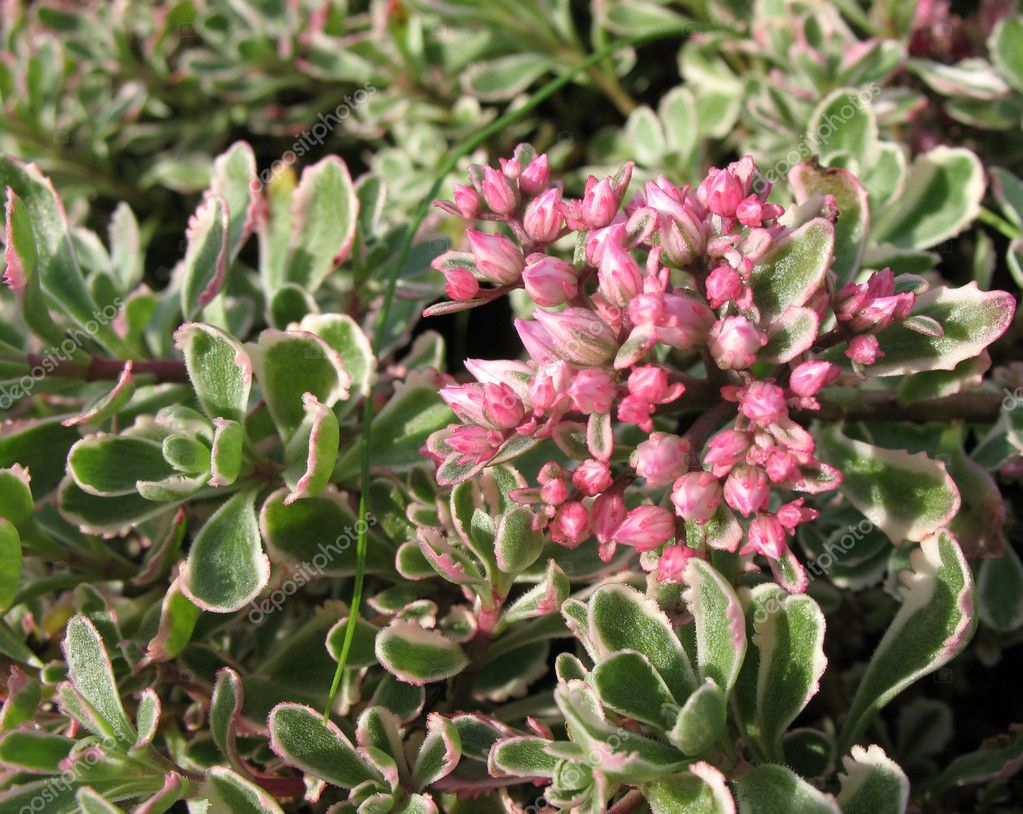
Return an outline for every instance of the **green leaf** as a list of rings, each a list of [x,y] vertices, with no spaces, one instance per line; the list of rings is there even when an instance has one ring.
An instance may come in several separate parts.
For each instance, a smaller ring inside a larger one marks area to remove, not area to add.
[[[138,735],[124,710],[107,651],[94,624],[84,616],[79,615],[72,618],[68,623],[63,644],[64,653],[71,685],[102,727],[123,746],[129,747],[135,743]]]
[[[113,497],[135,494],[138,481],[158,481],[178,473],[164,458],[160,444],[146,439],[125,436],[95,435],[82,439],[73,445],[68,455],[68,471],[82,490],[98,496]]]
[[[8,520],[0,518],[0,611],[5,611],[10,608],[18,589],[22,571],[22,553],[20,536],[16,527]]]
[[[824,218],[814,218],[780,239],[752,270],[750,280],[755,302],[760,310],[762,322],[772,323],[791,306],[802,306],[820,285],[831,263],[835,246],[835,227]]]
[[[362,397],[368,397],[376,370],[376,360],[369,339],[356,321],[346,314],[311,314],[302,319],[300,329],[317,335],[339,354],[350,377],[353,394]]]
[[[685,576],[686,589],[683,597],[694,620],[695,628],[697,669],[701,679],[712,679],[728,695],[736,682],[746,651],[746,632],[744,614],[738,598],[728,581],[707,561],[693,557],[687,566]]]
[[[711,679],[707,679],[704,683],[696,689],[677,713],[677,717],[668,735],[668,739],[686,755],[695,757],[705,753],[725,732],[727,713],[727,703],[726,698],[720,687]]]
[[[785,594],[773,585],[754,591],[754,596],[762,595],[762,601],[753,614],[753,642],[757,649],[757,661],[749,667],[756,670],[755,711],[756,740],[767,756],[782,757],[782,737],[786,729],[817,691],[819,682],[827,663],[823,650],[825,622],[817,603],[808,596]]]
[[[6,519],[16,526],[22,524],[31,517],[34,509],[34,503],[30,486],[30,471],[16,463],[11,467],[0,469],[0,518]]]
[[[110,220],[109,229],[109,238],[112,272],[122,292],[128,292],[135,288],[142,279],[143,269],[143,250],[136,217],[128,204],[122,201],[115,208]]]
[[[87,786],[78,789],[76,798],[82,814],[124,814],[123,809],[113,804],[93,789]]]
[[[525,507],[515,506],[506,511],[498,521],[494,544],[497,566],[506,574],[518,574],[525,570],[536,561],[543,549],[544,541],[543,533],[533,529],[534,513]]]
[[[902,572],[902,605],[878,646],[860,682],[842,731],[840,753],[846,752],[861,736],[878,710],[913,682],[944,665],[960,652],[972,636],[975,626],[972,575],[955,538],[946,531],[940,531],[922,542],[911,554],[912,571]]]
[[[221,329],[200,323],[185,323],[175,333],[175,344],[183,353],[189,376],[203,409],[211,419],[220,418],[242,423],[247,409],[252,379],[252,364],[247,353],[240,343]]]
[[[261,334],[256,344],[250,346],[256,377],[271,415],[284,441],[290,440],[304,420],[306,413],[303,397],[307,392],[328,407],[332,407],[338,401],[348,397],[349,377],[337,352],[316,335],[304,332],[284,332],[269,328]]]
[[[362,760],[351,742],[332,721],[323,721],[323,716],[309,707],[293,703],[283,703],[274,707],[269,716],[270,744],[275,753],[289,764],[326,782],[344,788],[353,788],[366,781],[382,779]]]
[[[13,665],[6,683],[7,696],[0,711],[0,732],[6,732],[33,718],[38,708],[41,696],[41,689],[40,682],[27,676],[17,665]]]
[[[906,540],[918,542],[949,523],[959,509],[961,503],[959,493],[943,462],[930,459],[926,454],[885,449],[843,436],[840,425],[830,425],[818,434],[818,456],[825,462],[842,471],[844,476],[840,489],[846,498],[897,545]]]
[[[79,488],[72,478],[68,476],[62,484],[58,493],[61,515],[85,533],[118,536],[125,534],[146,520],[169,511],[174,505],[150,501],[138,494],[132,494],[115,497],[101,497],[90,494]]]
[[[179,577],[170,586],[161,603],[160,619],[157,634],[148,644],[146,654],[148,660],[159,662],[167,661],[178,655],[189,642],[201,612],[181,591]]]
[[[1018,772],[1023,758],[1023,728],[1018,725],[1011,725],[1008,733],[986,740],[978,750],[960,756],[951,761],[934,782],[928,793],[936,798],[951,789],[971,784],[985,783],[986,781],[1006,778]]]
[[[412,622],[396,621],[379,633],[376,640],[375,650],[377,659],[385,669],[400,680],[412,684],[423,684],[443,680],[459,673],[470,663],[459,645],[435,631],[427,630]]]
[[[651,784],[643,789],[644,796],[651,809],[652,814],[735,814],[735,804],[724,777],[719,770],[707,763],[699,762],[689,767],[688,772],[670,776]]]
[[[1009,16],[1003,18],[994,29],[988,40],[988,48],[992,59],[1004,78],[1019,92],[1023,92],[1023,18]]]
[[[681,162],[688,162],[697,146],[701,132],[706,125],[701,121],[702,117],[697,111],[703,112],[691,90],[685,86],[680,86],[668,91],[661,99],[658,105],[658,112],[660,120],[663,125],[666,147],[668,151],[677,155]]]
[[[820,318],[812,308],[789,306],[781,316],[767,327],[766,332],[769,341],[758,353],[759,360],[777,364],[788,362],[809,349],[819,333]]]
[[[844,772],[840,777],[841,789],[837,799],[843,814],[904,814],[908,803],[910,788],[908,779],[903,771],[879,746],[872,745],[866,748],[854,746],[850,756],[843,758]]]
[[[358,200],[346,163],[338,156],[329,156],[304,169],[298,185],[293,194],[291,233],[286,279],[312,292],[318,289],[330,273],[346,260],[353,244],[358,216]]]
[[[644,105],[637,108],[630,113],[625,125],[624,138],[629,145],[637,162],[643,166],[658,166],[662,164],[666,151],[665,135],[660,120],[651,108]]]
[[[645,656],[633,650],[620,650],[609,655],[595,665],[592,676],[592,683],[598,694],[603,705],[625,716],[661,729],[667,729],[675,719],[679,706],[664,681]]]
[[[843,168],[823,168],[812,162],[803,162],[789,171],[789,179],[798,206],[817,195],[833,195],[840,215],[835,223],[835,241],[834,258],[831,269],[837,276],[839,287],[855,277],[863,257],[870,226],[870,214],[866,190],[854,174]]]
[[[64,426],[81,426],[89,424],[96,425],[113,418],[128,404],[135,392],[135,385],[133,375],[134,361],[128,360],[113,387],[88,402],[78,415],[63,420]]]
[[[376,664],[375,649],[376,636],[380,630],[378,626],[364,620],[360,617],[356,621],[356,629],[346,664],[346,668],[355,668],[366,667]],[[326,640],[326,646],[332,657],[336,662],[339,658],[349,617],[341,618],[330,630]]]
[[[16,731],[6,733],[0,740],[0,761],[5,768],[34,773],[60,773],[60,763],[68,757],[75,743],[73,739],[58,735],[34,731]]]
[[[1012,546],[1008,546],[1003,557],[983,559],[978,567],[977,582],[978,609],[980,618],[985,625],[997,631],[1009,633],[1023,625],[1023,564]]]
[[[761,764],[735,782],[734,786],[740,814],[842,814],[834,798],[819,791],[786,767],[778,765]]]
[[[902,194],[883,211],[874,223],[871,236],[873,243],[889,242],[898,247],[924,249],[937,245],[963,231],[978,216],[985,189],[984,171],[979,160],[972,152],[964,148],[940,146],[914,159]]]
[[[205,814],[283,814],[282,810],[272,796],[258,786],[225,767],[216,766],[208,770],[202,794],[210,802]]]
[[[812,114],[807,125],[806,141],[820,150],[826,161],[836,154],[847,153],[860,163],[865,165],[877,142],[877,124],[872,105],[864,103],[859,90],[855,88],[837,88],[822,100]]]
[[[509,55],[483,61],[474,61],[462,74],[461,83],[465,92],[483,101],[492,102],[508,100],[523,92],[541,76],[550,70],[550,60],[535,52]]]
[[[338,453],[340,434],[338,419],[332,410],[320,402],[310,393],[305,393],[302,398],[306,416],[285,447],[285,468],[283,476],[291,491],[285,501],[290,504],[298,499],[315,496],[321,492],[329,482]]]
[[[243,695],[241,680],[236,672],[226,666],[217,673],[208,714],[209,726],[213,740],[223,756],[236,768],[241,765],[235,740],[235,726],[242,707]]]
[[[451,773],[457,765],[461,756],[461,740],[457,729],[452,721],[437,713],[430,713],[427,718],[427,735],[419,749],[412,772],[413,781],[417,789],[422,789]]]
[[[604,656],[625,649],[635,650],[645,656],[664,681],[677,701],[683,702],[698,685],[688,658],[668,619],[655,602],[625,585],[616,584],[601,587],[595,592],[588,605],[588,636]]]
[[[256,170],[256,160],[251,146],[243,141],[238,141],[214,160],[210,184],[210,192],[224,201],[229,217],[229,225],[227,235],[227,256],[229,261],[235,259],[253,229],[259,197],[259,183]]]
[[[181,268],[181,310],[186,320],[192,319],[219,294],[224,285],[227,271],[229,217],[226,203],[219,195],[207,194],[189,221],[187,233],[187,249]]]
[[[541,777],[553,777],[557,768],[558,759],[548,754],[547,747],[553,742],[544,738],[529,736],[514,736],[494,744],[490,752],[489,761],[490,772],[493,777],[512,776],[524,778]]]
[[[267,583],[270,570],[269,561],[263,553],[254,505],[256,493],[250,489],[234,494],[206,521],[193,542],[182,573],[182,590],[191,601],[203,610],[219,613],[227,613],[239,610],[255,598]]]
[[[884,355],[868,368],[870,376],[890,376],[932,370],[953,370],[960,362],[974,357],[1000,337],[1010,325],[1015,309],[1015,299],[1004,291],[981,292],[974,282],[958,288],[937,287],[918,296],[912,315],[930,316],[942,326],[944,336],[932,337],[909,329],[895,322],[876,336]],[[831,361],[849,364],[839,348],[830,354]]]
[[[234,483],[241,471],[245,437],[245,431],[241,424],[224,418],[213,418],[214,433],[210,455],[210,486],[226,486]]]
[[[159,696],[153,688],[146,688],[140,695],[135,717],[138,736],[135,746],[135,750],[142,750],[151,743],[159,727],[162,708]]]

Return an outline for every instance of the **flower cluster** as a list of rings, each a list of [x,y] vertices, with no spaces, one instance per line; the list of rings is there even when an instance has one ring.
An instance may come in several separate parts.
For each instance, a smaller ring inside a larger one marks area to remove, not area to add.
[[[829,231],[838,212],[833,198],[824,195],[793,210],[782,225],[783,207],[767,201],[770,190],[749,156],[708,174],[693,190],[660,177],[627,200],[632,164],[602,181],[590,176],[581,199],[568,198],[551,178],[547,158],[522,145],[499,168],[472,168],[472,186],[455,186],[455,200],[438,205],[465,218],[503,223],[508,234],[467,230],[468,252],[448,252],[435,261],[453,301],[433,310],[469,308],[521,287],[536,305],[530,319],[515,320],[528,360],[468,360],[475,382],[445,386],[440,394],[462,422],[431,435],[426,450],[438,462],[438,480],[451,483],[524,450],[532,442],[551,439],[572,463],[548,463],[540,469],[535,487],[516,490],[515,499],[536,509],[536,523],[557,544],[573,548],[594,537],[603,560],[611,560],[619,544],[643,552],[662,549],[656,571],[660,580],[679,581],[687,560],[702,553],[686,539],[703,532],[708,545],[766,557],[780,582],[793,591],[805,588],[805,577],[786,539],[818,513],[801,498],[782,500],[781,493],[820,493],[838,487],[842,474],[815,458],[815,439],[792,414],[817,410],[819,391],[843,373],[840,365],[818,354],[843,341],[853,376],[884,356],[876,334],[910,315],[916,296],[887,269],[838,289],[829,273],[780,313],[771,307],[773,259],[800,227],[814,221]],[[630,450],[615,441],[632,424],[646,436]],[[675,432],[680,415],[698,408],[707,410],[684,432]],[[573,262],[560,257],[559,246],[576,246]],[[916,331],[941,331],[936,325],[915,325]]]

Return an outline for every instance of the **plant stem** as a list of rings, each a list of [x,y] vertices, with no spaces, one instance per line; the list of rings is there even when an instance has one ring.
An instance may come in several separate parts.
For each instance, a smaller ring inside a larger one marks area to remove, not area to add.
[[[59,378],[79,379],[83,381],[116,381],[123,371],[126,360],[103,357],[91,357],[87,367],[72,360],[58,360],[55,365],[53,357],[47,354],[28,353],[24,357],[24,361],[30,370],[41,366],[45,371],[50,364],[54,366],[46,374]],[[183,362],[171,359],[156,359],[154,360],[134,360],[133,365],[133,373],[137,376],[149,375],[154,377],[157,383],[185,382],[189,380],[186,368]]]
[[[396,259],[390,269],[384,299],[374,324],[373,343],[375,351],[386,328],[397,282],[397,276],[409,253],[416,235],[446,178],[456,167],[459,161],[490,138],[524,117],[580,74],[623,48],[687,33],[693,27],[687,24],[655,32],[616,41],[594,52],[561,75],[544,85],[523,105],[505,113],[464,141],[450,153],[437,172],[434,182],[414,213],[405,231]],[[345,634],[323,716],[326,722],[334,702],[353,641],[363,593],[367,541],[366,537],[367,499],[370,471],[373,406],[373,398],[365,398],[363,412],[358,536],[356,550],[356,571]]]

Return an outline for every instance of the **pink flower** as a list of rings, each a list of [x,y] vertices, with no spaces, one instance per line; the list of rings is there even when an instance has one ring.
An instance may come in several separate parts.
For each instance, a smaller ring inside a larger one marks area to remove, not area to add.
[[[674,537],[675,529],[675,521],[671,512],[661,507],[646,505],[631,510],[613,533],[614,542],[633,547],[642,552],[655,549]]]
[[[726,480],[723,491],[725,501],[730,507],[739,512],[745,517],[764,508],[770,496],[770,490],[769,479],[763,469],[745,464],[741,464],[733,468]]]
[[[800,524],[814,520],[818,517],[819,513],[813,509],[804,507],[805,498],[798,498],[798,499],[785,504],[779,508],[776,516],[779,522],[789,533],[793,533]]]
[[[750,195],[743,199],[736,208],[736,218],[744,225],[750,227],[760,227],[764,221],[774,219],[781,216],[785,210],[777,204],[765,204],[755,195]]]
[[[524,259],[522,253],[512,240],[502,235],[491,235],[470,228],[466,234],[480,274],[489,281],[501,285],[513,284],[519,282],[524,266]]]
[[[654,365],[636,366],[630,374],[628,380],[628,388],[631,395],[642,399],[653,404],[664,404],[676,400],[685,392],[685,386],[681,383],[669,383],[668,372],[664,368]]]
[[[719,481],[710,471],[695,471],[684,474],[675,481],[671,497],[676,513],[681,517],[698,525],[702,525],[713,517],[722,500],[722,491]]]
[[[743,282],[737,271],[730,266],[723,265],[715,268],[711,271],[706,280],[706,292],[709,303],[712,308],[717,308],[727,302],[738,298],[743,290]]]
[[[605,414],[610,412],[617,390],[617,386],[609,373],[601,369],[587,369],[576,374],[568,390],[568,394],[572,401],[574,408],[586,414]]]
[[[796,395],[807,398],[813,397],[825,386],[833,380],[840,374],[841,370],[838,366],[822,360],[812,360],[797,365],[792,371],[789,381],[789,387]]]
[[[524,406],[514,390],[506,384],[487,383],[483,385],[483,411],[486,419],[494,428],[507,430],[514,429],[522,421],[525,415],[525,410]]]
[[[743,198],[743,184],[728,170],[719,170],[712,168],[707,176],[697,189],[697,198],[713,213],[726,218],[731,218],[735,216],[737,207]]]
[[[878,340],[874,335],[866,334],[854,337],[849,341],[848,346],[844,353],[848,358],[864,366],[869,366],[885,354],[880,350]]]
[[[600,290],[610,301],[620,306],[624,306],[641,292],[643,285],[643,278],[637,263],[622,246],[616,243],[609,243],[605,248],[598,272]]]
[[[798,462],[794,456],[786,452],[780,451],[776,449],[767,455],[764,467],[769,479],[773,483],[781,483],[795,478],[799,475]]]
[[[557,510],[549,528],[552,539],[558,544],[568,548],[575,548],[590,535],[589,526],[589,514],[583,504],[577,501],[570,501],[560,505]]]
[[[717,322],[712,329],[708,341],[708,346],[712,355],[719,366],[724,369],[746,369],[754,363],[757,353],[767,340],[744,316],[733,316]]]
[[[572,364],[598,367],[610,363],[619,347],[615,335],[609,326],[589,309],[575,307],[569,307],[558,313],[538,311],[534,314],[534,318],[545,330],[552,341],[554,355]]]
[[[580,464],[572,475],[572,482],[582,493],[588,496],[595,496],[607,490],[612,485],[612,479],[609,467],[606,462],[590,459]]]
[[[466,301],[478,296],[480,289],[479,283],[469,270],[464,268],[453,268],[444,270],[445,280],[445,292],[454,301]]]
[[[915,295],[908,292],[896,294],[894,273],[888,268],[873,273],[867,282],[862,284],[848,283],[836,294],[834,307],[836,318],[849,330],[855,333],[877,332],[895,321],[901,320],[908,316],[915,303]]]
[[[558,238],[563,224],[563,217],[560,207],[560,191],[556,188],[550,188],[532,201],[526,208],[523,218],[523,229],[528,237],[536,243],[550,243]]]
[[[572,378],[572,374],[568,366],[562,360],[547,364],[541,365],[529,385],[528,392],[531,406],[537,414],[549,413],[557,410],[564,411],[569,408],[570,402],[567,394]]]
[[[517,197],[513,188],[505,174],[489,166],[484,168],[484,179],[482,183],[482,192],[484,200],[493,212],[506,215],[513,213],[518,205]]]
[[[498,450],[504,441],[504,434],[481,426],[465,425],[456,427],[446,439],[447,445],[455,452],[459,454],[459,462],[465,464],[475,464],[484,462],[492,457]]]
[[[587,262],[591,265],[599,267],[603,259],[604,254],[608,245],[615,244],[625,247],[627,239],[627,229],[626,224],[623,220],[603,228],[591,230],[587,238],[585,251]]]
[[[664,316],[658,325],[657,338],[664,343],[680,349],[686,349],[700,346],[706,341],[708,333],[714,323],[715,316],[708,306],[691,296],[674,294],[665,294],[663,298]]]
[[[455,205],[462,216],[468,220],[472,220],[478,215],[480,203],[480,198],[476,191],[467,185],[461,184],[455,184],[453,188],[454,198]]]
[[[744,458],[751,445],[749,433],[730,429],[719,433],[708,442],[708,449],[703,458],[704,463],[710,466],[715,476],[721,477],[728,473],[732,467]]]
[[[637,425],[648,433],[652,430],[653,424],[651,418],[656,407],[644,398],[630,395],[622,399],[618,407],[618,417],[620,421]]]
[[[595,499],[590,510],[590,528],[596,536],[599,542],[603,543],[611,539],[617,528],[625,519],[627,512],[622,495],[616,492],[612,493],[605,492]]]
[[[551,307],[563,305],[577,295],[577,279],[575,267],[566,261],[543,254],[531,255],[522,275],[525,290],[538,306]]]
[[[658,564],[657,579],[662,582],[679,583],[683,581],[685,571],[689,561],[698,555],[695,550],[686,545],[674,545],[666,548],[662,553]]]
[[[753,422],[761,426],[767,426],[787,416],[788,412],[783,389],[769,382],[763,381],[752,381],[741,395],[740,411]]]
[[[599,182],[587,183],[587,188],[582,200],[580,213],[582,219],[588,228],[600,228],[608,225],[618,210],[618,200],[612,187],[610,177]],[[591,175],[591,182],[595,180]]]
[[[747,534],[748,546],[754,551],[774,560],[781,558],[787,548],[785,531],[782,525],[775,516],[768,514],[758,514],[750,523]]]
[[[535,195],[548,185],[550,178],[549,162],[546,154],[540,154],[533,159],[522,172],[519,178],[520,190],[529,195]]]
[[[672,483],[688,466],[690,447],[688,441],[675,434],[656,432],[636,447],[633,465],[638,475],[646,480],[648,486],[655,487]]]

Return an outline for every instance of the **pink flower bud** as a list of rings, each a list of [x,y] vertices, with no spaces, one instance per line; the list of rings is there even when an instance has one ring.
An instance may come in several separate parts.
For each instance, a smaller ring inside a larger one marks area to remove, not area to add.
[[[552,340],[555,355],[567,362],[578,365],[599,367],[605,365],[611,361],[618,349],[617,339],[610,326],[590,310],[577,307],[569,307],[558,313],[538,311],[534,314],[535,320],[544,328]]]
[[[470,271],[464,268],[444,269],[445,281],[445,292],[454,301],[466,301],[478,296],[480,289],[479,283]]]
[[[459,462],[463,464],[475,464],[484,462],[492,458],[504,441],[504,433],[481,426],[464,425],[454,429],[445,440],[450,449],[459,454]]]
[[[743,282],[737,271],[730,266],[724,265],[717,267],[711,271],[706,280],[706,290],[708,301],[712,308],[717,308],[727,302],[738,298],[743,290]]]
[[[583,504],[577,501],[570,501],[560,505],[549,527],[552,539],[558,544],[568,548],[575,548],[590,535],[589,526],[589,514]]]
[[[467,185],[459,184],[455,184],[453,190],[455,204],[462,216],[468,220],[476,218],[479,212],[480,202],[480,198],[476,191]]]
[[[807,398],[815,396],[821,389],[833,380],[840,374],[841,370],[838,366],[822,360],[813,360],[801,363],[792,370],[789,381],[789,387],[796,395]]]
[[[754,363],[757,353],[766,342],[766,338],[743,316],[733,316],[717,322],[711,330],[708,341],[708,346],[712,355],[719,366],[724,369],[746,369]]]
[[[627,511],[621,494],[605,492],[595,499],[591,507],[589,520],[590,528],[596,536],[599,542],[603,543],[611,539],[620,524],[624,521]]]
[[[769,514],[758,514],[750,523],[747,535],[748,544],[755,551],[773,560],[777,560],[782,557],[787,547],[784,528],[777,518]]]
[[[753,422],[761,426],[767,426],[780,420],[788,415],[784,391],[781,387],[765,381],[752,381],[741,395],[740,411]]]
[[[618,407],[618,419],[623,422],[637,425],[647,432],[651,431],[653,426],[651,418],[655,408],[651,402],[641,397],[629,395],[622,399]]]
[[[513,429],[521,423],[525,415],[525,410],[524,406],[513,389],[506,384],[487,383],[483,385],[483,413],[490,424],[498,429],[508,430]]]
[[[623,247],[616,243],[609,243],[605,248],[598,272],[600,291],[612,302],[620,306],[626,306],[630,300],[637,296],[643,288],[643,276],[637,263]]]
[[[513,284],[519,282],[524,266],[524,259],[521,251],[512,240],[502,235],[491,235],[470,228],[466,234],[479,271],[488,281],[501,285]]]
[[[707,230],[700,215],[696,212],[691,202],[687,201],[678,217],[671,217],[663,214],[658,216],[657,231],[659,235],[659,243],[662,248],[664,261],[677,268],[682,268],[691,264],[705,251],[707,242]]]
[[[659,582],[678,583],[683,581],[685,571],[689,561],[698,556],[695,550],[686,545],[674,545],[667,548],[662,552],[658,565],[657,578]]]
[[[628,386],[630,394],[655,404],[666,404],[679,398],[685,392],[685,385],[679,382],[669,384],[668,373],[664,368],[654,365],[636,366],[630,374],[628,380]]]
[[[722,490],[719,481],[712,473],[705,471],[693,471],[685,474],[678,478],[673,485],[671,500],[678,515],[686,520],[702,525],[713,517],[722,500]]]
[[[534,195],[547,187],[550,177],[549,161],[546,154],[540,154],[531,161],[522,172],[519,179],[520,190],[529,195]]]
[[[576,488],[584,494],[592,497],[600,494],[609,488],[613,483],[608,463],[591,459],[580,464],[572,475],[572,481]]]
[[[740,180],[728,170],[721,170],[711,169],[707,177],[702,181],[697,190],[697,198],[713,213],[726,218],[731,218],[735,216],[737,207],[743,197],[743,186]]]
[[[674,537],[675,531],[675,521],[671,512],[661,507],[648,505],[638,507],[629,511],[626,517],[613,533],[613,540],[617,543],[633,547],[642,552],[655,549]]]
[[[449,385],[440,389],[439,394],[442,399],[463,422],[484,425],[489,423],[484,414],[484,408],[483,389],[481,385],[474,383],[469,384]]]
[[[654,431],[648,439],[637,445],[633,459],[633,465],[638,475],[646,480],[648,486],[657,487],[671,483],[688,468],[690,446],[688,441],[675,434]]]
[[[804,507],[805,498],[798,498],[798,499],[785,504],[779,508],[776,516],[781,525],[790,533],[794,533],[795,529],[803,523],[810,522],[816,519],[819,514],[816,510]]]
[[[560,191],[556,188],[550,188],[532,201],[526,208],[523,218],[523,228],[528,237],[536,243],[550,243],[558,238],[563,224],[563,217],[560,207]]]
[[[720,477],[726,474],[740,461],[744,458],[751,445],[749,433],[730,429],[719,433],[708,442],[708,449],[703,458],[704,463],[711,466],[711,470],[716,476]]]
[[[873,364],[879,358],[885,355],[880,349],[878,339],[873,335],[868,334],[854,337],[849,341],[848,346],[844,353],[851,360],[865,366]]]
[[[555,359],[554,341],[546,329],[537,322],[532,320],[515,319],[513,323],[519,337],[531,359],[536,362],[547,362]]]
[[[612,243],[622,246],[626,246],[627,236],[626,222],[622,221],[600,229],[592,229],[587,238],[585,251],[587,261],[590,265],[597,266],[601,264],[606,247]]]
[[[494,168],[487,166],[484,170],[484,179],[482,185],[483,198],[492,211],[499,214],[508,215],[514,212],[518,204],[516,193],[511,183],[505,174]]]
[[[589,184],[581,203],[581,216],[588,228],[598,228],[606,226],[611,222],[618,209],[618,200],[612,187],[610,177],[593,184]]]
[[[530,257],[521,277],[526,291],[538,306],[549,307],[563,305],[577,295],[577,277],[575,267],[566,261],[547,255],[535,254]]]
[[[567,483],[563,479],[557,478],[553,478],[543,485],[540,489],[540,496],[544,503],[554,506],[558,506],[566,500],[568,495]]]
[[[531,406],[536,413],[541,414],[550,412],[558,406],[563,406],[566,410],[570,404],[566,394],[572,378],[571,372],[566,364],[560,360],[552,363],[541,365],[529,385],[528,392]]]
[[[769,480],[773,483],[781,483],[794,479],[799,475],[798,462],[795,456],[787,452],[776,450],[768,454],[764,464]]]
[[[765,507],[770,495],[770,486],[768,477],[763,469],[745,464],[740,464],[733,469],[726,480],[723,491],[725,501],[730,507],[739,512],[745,517]]]
[[[581,371],[576,374],[568,390],[568,394],[571,399],[575,409],[587,414],[604,414],[609,413],[617,392],[617,386],[609,373],[601,369],[590,369]]]
[[[708,306],[691,296],[676,294],[665,294],[664,299],[664,316],[657,330],[658,340],[679,349],[688,349],[702,345],[707,340],[708,332],[714,324],[715,316]]]

